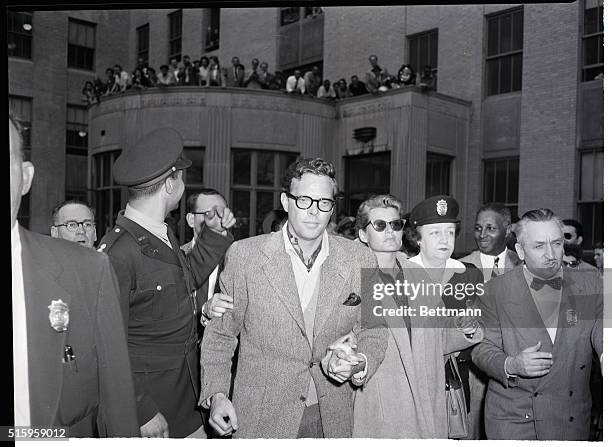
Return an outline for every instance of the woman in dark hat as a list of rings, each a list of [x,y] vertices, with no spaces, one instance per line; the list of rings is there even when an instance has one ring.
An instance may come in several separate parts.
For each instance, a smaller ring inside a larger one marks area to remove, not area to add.
[[[424,268],[433,282],[440,284],[447,290],[452,290],[456,293],[444,293],[442,297],[445,307],[452,309],[464,309],[472,305],[484,283],[482,272],[472,264],[463,263],[450,257],[453,253],[460,222],[458,218],[459,210],[458,202],[452,196],[434,196],[419,203],[412,209],[409,236],[418,245],[420,252],[409,260]],[[478,390],[475,396],[470,396],[470,370],[476,375],[483,375],[471,362],[471,347],[455,353],[466,399],[469,428],[468,439],[481,439],[484,434],[484,424],[480,423],[483,390]],[[465,290],[466,284],[472,284],[473,293],[469,295],[458,290]],[[475,324],[474,320],[468,320],[467,324]],[[446,364],[447,375],[451,373]],[[474,344],[481,341],[473,338]],[[448,283],[454,287],[447,287]],[[475,286],[481,284],[480,288]]]
[[[444,382],[444,354],[466,347],[471,343],[454,325],[442,326],[433,318],[396,312],[409,307],[417,309],[421,306],[432,308],[438,306],[444,307],[439,296],[428,297],[423,293],[411,296],[397,292],[393,295],[375,298],[373,311],[375,316],[384,309],[392,310],[384,315],[390,335],[384,360],[366,386],[355,392],[353,437],[363,438],[448,438]],[[398,199],[390,195],[377,195],[363,202],[357,211],[356,224],[360,240],[374,252],[379,266],[379,285],[390,286],[398,281],[403,284],[424,284],[430,281],[425,270],[413,263],[401,252],[403,229],[406,221],[401,218],[402,204]],[[369,303],[364,303],[363,315],[369,311]]]

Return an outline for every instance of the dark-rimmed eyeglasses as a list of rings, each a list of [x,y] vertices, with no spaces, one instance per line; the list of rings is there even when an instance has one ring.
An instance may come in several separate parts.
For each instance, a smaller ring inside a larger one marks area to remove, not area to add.
[[[315,201],[318,209],[322,212],[330,212],[334,208],[335,204],[335,200],[322,198],[323,199],[314,199],[308,196],[295,196],[290,193],[286,192],[284,193],[296,202],[296,206],[300,209],[305,210],[309,209]]]
[[[93,221],[89,220],[85,220],[83,221],[69,221],[65,223],[61,224],[57,224],[53,226],[58,227],[65,226],[69,232],[76,232],[81,224],[83,228],[86,232],[95,228],[95,224]]]
[[[219,208],[215,207],[213,209],[205,211],[195,211],[191,212],[191,214],[196,215],[203,215],[206,220],[211,220],[216,216],[217,216],[222,219],[223,215],[223,210],[219,210]]]
[[[578,267],[579,263],[579,261],[577,260],[573,261],[563,261],[563,263],[566,267],[573,268]]]
[[[406,221],[405,219],[398,219],[388,222],[381,219],[376,219],[378,220],[368,222],[368,224],[371,224],[375,231],[379,232],[383,232],[387,228],[387,224],[393,231],[400,231],[404,228]]]

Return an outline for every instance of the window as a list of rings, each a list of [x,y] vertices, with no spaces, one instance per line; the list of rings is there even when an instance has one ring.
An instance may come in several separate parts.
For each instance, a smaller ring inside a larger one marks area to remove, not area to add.
[[[267,213],[272,210],[280,208],[280,194],[282,190],[282,182],[286,169],[297,158],[298,154],[268,151],[235,149],[232,153],[231,193],[230,206],[237,221],[234,232],[235,239],[240,239],[263,233],[262,224]]]
[[[585,0],[585,4],[582,41],[583,45],[582,82],[589,81],[594,79],[598,79],[598,76],[603,76],[604,69],[603,38],[603,0]]]
[[[434,75],[437,74],[438,37],[438,30],[436,29],[406,37],[408,41],[408,54],[407,59],[414,70],[418,73],[422,73],[426,65],[430,66]]]
[[[186,222],[186,215],[188,211],[186,205],[187,198],[192,194],[202,190],[203,188],[208,187],[204,183],[204,161],[205,147],[184,147],[184,153],[185,157],[192,161],[192,165],[184,172],[183,180],[185,184],[185,190],[180,203],[176,210],[170,213],[168,220],[168,224],[172,227],[179,241],[183,243],[193,238],[193,232]]]
[[[169,25],[169,59],[175,58],[179,61],[181,60],[182,44],[182,10],[178,10],[168,15]]]
[[[205,45],[206,51],[213,51],[219,48],[220,22],[220,8],[209,8],[209,24],[207,28],[206,35],[206,40]]]
[[[145,63],[147,63],[149,59],[149,24],[145,24],[137,28],[137,59],[142,58]]]
[[[114,182],[112,174],[112,167],[115,161],[120,155],[121,150],[115,150],[94,155],[93,160],[93,176],[92,183],[94,191],[94,205],[96,212],[96,224],[99,234],[103,235],[112,229],[122,205],[122,188]]]
[[[8,52],[9,56],[31,59],[32,55],[32,13],[26,12],[22,12],[8,11],[7,23],[8,27]]]
[[[358,208],[361,203],[372,195],[379,194],[388,194],[390,190],[390,167],[391,151],[383,151],[374,153],[354,155],[345,157],[345,195],[344,210],[348,216],[355,216]]]
[[[486,64],[486,91],[488,96],[522,90],[522,60],[523,38],[523,9],[520,8],[487,17],[487,41]]]
[[[499,202],[503,203],[510,209],[513,223],[518,219],[519,161],[518,157],[485,160],[484,167],[483,203],[494,202]]]
[[[88,120],[86,107],[81,106],[67,105],[66,132],[66,162],[65,177],[66,199],[79,199],[87,202],[87,163],[88,147],[87,126]]]
[[[427,154],[426,169],[426,198],[437,195],[450,195],[451,193],[450,187],[451,167],[453,157],[446,156],[428,152]]]
[[[602,148],[590,151],[585,151],[580,154],[580,189],[578,206],[579,212],[579,220],[583,226],[584,233],[582,246],[586,250],[591,250],[596,241],[603,241],[604,207],[604,153]]]
[[[94,67],[95,41],[95,24],[73,19],[69,19],[68,42],[68,56],[67,63],[68,67],[93,71]]]
[[[282,8],[280,12],[281,26],[283,26],[300,21],[300,7],[288,7],[286,8]]]

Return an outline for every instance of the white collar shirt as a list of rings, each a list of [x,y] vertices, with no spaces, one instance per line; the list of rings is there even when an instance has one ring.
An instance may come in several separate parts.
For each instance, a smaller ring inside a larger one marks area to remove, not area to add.
[[[128,203],[125,210],[124,216],[136,223],[160,239],[172,249],[171,243],[168,237],[167,226],[164,222],[158,222],[129,205]]]
[[[481,252],[479,253],[485,282],[490,281],[496,258],[499,258],[498,263],[498,269],[501,273],[504,271],[507,252],[507,247],[499,255],[495,256],[485,254]]]

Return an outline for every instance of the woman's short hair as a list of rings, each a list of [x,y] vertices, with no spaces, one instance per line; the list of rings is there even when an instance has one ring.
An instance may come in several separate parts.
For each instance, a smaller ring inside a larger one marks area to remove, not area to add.
[[[369,213],[372,209],[379,208],[393,208],[397,210],[400,217],[402,213],[402,205],[401,201],[392,195],[388,194],[382,194],[373,196],[362,202],[358,209],[356,216],[355,223],[357,230],[364,229],[368,224],[370,220]]]

